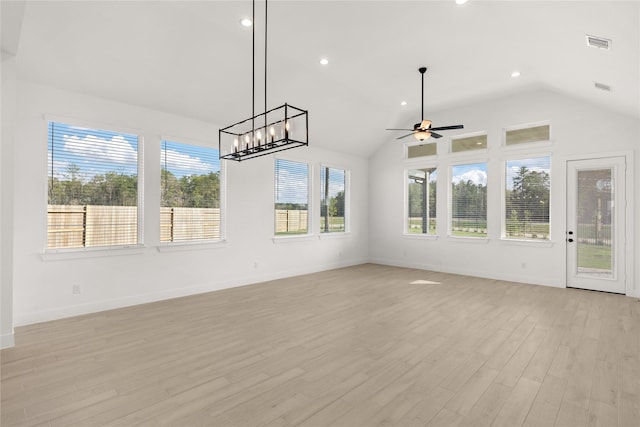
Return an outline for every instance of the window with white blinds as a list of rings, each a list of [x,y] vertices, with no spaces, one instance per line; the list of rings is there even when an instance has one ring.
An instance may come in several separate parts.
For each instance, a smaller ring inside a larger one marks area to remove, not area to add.
[[[47,245],[48,249],[127,246],[139,244],[138,136],[121,132],[93,129],[54,122],[48,122],[48,212]]]
[[[321,233],[346,232],[346,206],[345,202],[346,192],[346,171],[342,169],[331,168],[322,166],[321,171],[320,184],[321,196],[321,219],[320,227]]]
[[[220,198],[220,162],[217,149],[184,143],[162,140],[161,145],[161,203],[160,214],[161,222],[160,239],[162,243],[204,241],[216,241],[221,239],[220,225],[221,221]]]
[[[275,236],[308,234],[309,228],[309,217],[308,213],[309,199],[309,166],[307,163],[292,161],[281,159],[275,159]]]
[[[503,226],[503,238],[512,239],[539,240],[549,240],[550,184],[550,170],[551,158],[547,156],[526,159],[512,160],[505,162],[505,210]]]
[[[406,228],[405,232],[409,234],[436,234],[436,209],[437,169],[433,166],[432,168],[416,169],[411,169],[407,171],[407,215]]]
[[[461,237],[487,237],[487,163],[470,164],[456,165],[452,167],[452,199],[450,225],[450,235]]]

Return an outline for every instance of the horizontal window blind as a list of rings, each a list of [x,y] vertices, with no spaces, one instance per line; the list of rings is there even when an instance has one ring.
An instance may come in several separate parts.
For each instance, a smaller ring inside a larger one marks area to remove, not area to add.
[[[138,136],[114,131],[93,129],[54,122],[48,122],[48,249],[133,245],[138,243]]]
[[[525,159],[505,161],[505,219],[503,238],[542,240],[549,240],[550,166],[551,160],[549,156]]]
[[[520,144],[546,141],[550,141],[550,125],[546,124],[546,125],[533,126],[517,129],[505,130],[505,145],[515,145]]]
[[[309,165],[306,163],[279,159],[275,159],[275,235],[284,235],[307,234],[309,229],[308,204],[309,206]]]
[[[412,145],[407,147],[407,158],[415,158],[419,157],[432,156],[437,154],[437,143],[432,143],[417,145]]]
[[[463,237],[487,237],[487,163],[478,163],[473,164],[457,165],[452,167],[452,195],[451,218],[451,235]]]
[[[161,242],[165,243],[210,240],[221,240],[220,227],[221,220],[220,201],[220,163],[217,149],[164,140],[161,144]]]
[[[437,172],[436,168],[427,168],[425,169],[413,169],[407,171],[407,194],[408,198],[407,215],[406,232],[412,234],[436,234],[436,202]]]
[[[451,152],[455,153],[457,152],[461,152],[487,148],[487,134],[471,136],[468,137],[454,138],[451,139]]]
[[[346,178],[346,172],[345,170],[326,167],[322,167],[320,183],[321,191],[321,233],[341,232],[345,232],[346,228],[345,214]]]

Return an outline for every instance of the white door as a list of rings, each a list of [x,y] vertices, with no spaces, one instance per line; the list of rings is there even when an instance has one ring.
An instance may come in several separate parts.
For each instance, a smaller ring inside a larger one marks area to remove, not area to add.
[[[585,160],[567,161],[567,228],[566,232],[567,256],[567,286],[571,287],[625,294],[625,277],[625,256],[624,252],[626,235],[625,228],[625,157],[611,157]]]

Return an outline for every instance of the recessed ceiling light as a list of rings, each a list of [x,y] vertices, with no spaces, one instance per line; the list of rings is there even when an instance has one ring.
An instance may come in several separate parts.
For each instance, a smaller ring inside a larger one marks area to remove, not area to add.
[[[400,105],[402,106],[406,106],[407,104],[407,102],[405,101],[401,101]]]
[[[252,25],[252,20],[248,18],[245,18],[240,21],[240,22],[242,26],[247,27],[251,27]]]
[[[514,78],[520,77],[521,73],[518,71],[514,71],[511,73],[511,77]]]
[[[460,5],[464,4],[469,0],[455,0],[456,4]]]
[[[323,58],[320,60],[320,64],[323,65],[327,65],[329,62],[327,58]]]

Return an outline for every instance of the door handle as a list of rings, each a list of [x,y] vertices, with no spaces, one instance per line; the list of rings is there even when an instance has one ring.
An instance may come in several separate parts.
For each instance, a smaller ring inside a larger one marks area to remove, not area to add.
[[[574,239],[570,238],[566,240],[571,243],[572,241],[573,243]]]

